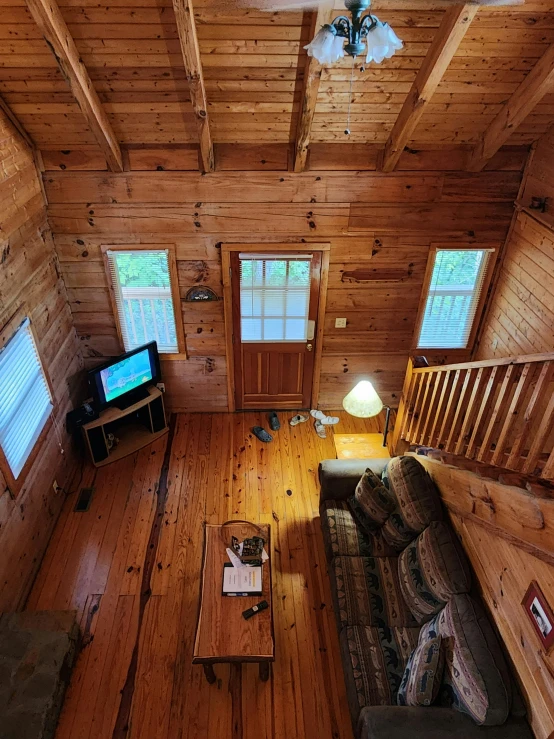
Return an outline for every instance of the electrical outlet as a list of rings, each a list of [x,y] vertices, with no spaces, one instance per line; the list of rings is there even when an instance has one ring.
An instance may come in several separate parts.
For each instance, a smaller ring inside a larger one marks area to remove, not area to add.
[[[346,328],[347,324],[347,319],[345,318],[336,318],[335,321],[335,328]]]
[[[57,495],[60,490],[60,488],[59,488],[56,480],[54,480],[53,485],[53,489],[55,494]]]
[[[166,383],[160,382],[156,384],[156,387],[163,393],[165,393],[165,384]]]

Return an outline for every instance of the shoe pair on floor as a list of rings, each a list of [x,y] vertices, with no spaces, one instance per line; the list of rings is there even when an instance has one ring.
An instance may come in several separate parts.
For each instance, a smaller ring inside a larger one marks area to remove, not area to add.
[[[317,435],[321,438],[326,438],[326,425],[336,425],[339,421],[339,417],[328,416],[319,410],[311,410],[310,414],[315,420],[314,425]],[[273,437],[261,427],[256,426],[252,428],[252,432],[260,441],[267,442],[272,441]],[[272,411],[268,416],[270,428],[275,431],[280,428],[280,423],[276,413]],[[301,423],[308,421],[310,417],[300,414],[296,414],[289,422],[290,426],[295,426]]]

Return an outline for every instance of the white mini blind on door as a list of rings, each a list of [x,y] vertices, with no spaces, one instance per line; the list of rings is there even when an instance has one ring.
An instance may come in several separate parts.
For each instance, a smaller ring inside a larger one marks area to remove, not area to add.
[[[128,351],[156,339],[159,353],[175,353],[179,352],[171,285],[168,254],[168,250],[109,250],[107,256],[124,348]]]
[[[454,349],[467,347],[477,309],[480,303],[484,281],[490,256],[493,250],[464,250],[438,249],[436,255],[432,276],[426,301],[425,310],[418,343],[418,348],[429,348]]]
[[[53,405],[48,387],[30,328],[30,323],[27,318],[0,352],[0,445],[13,475],[17,479],[52,411]]]
[[[241,342],[301,342],[307,340],[310,293],[311,255],[284,255],[239,254],[240,274]]]

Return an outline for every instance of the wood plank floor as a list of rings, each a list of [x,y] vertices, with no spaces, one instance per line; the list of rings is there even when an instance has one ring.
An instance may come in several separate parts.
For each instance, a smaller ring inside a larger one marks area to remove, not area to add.
[[[267,425],[264,413],[230,414],[181,414],[174,417],[170,434],[132,456],[97,471],[86,465],[68,496],[26,608],[31,609],[77,609],[85,640],[67,695],[56,739],[240,739],[351,739],[352,735],[318,514],[318,461],[335,456],[332,429],[325,440],[318,439],[311,421],[293,428],[286,423],[291,414],[279,413],[282,426],[271,444],[260,444],[249,432],[254,424]],[[240,669],[217,665],[217,684],[209,686],[200,666],[190,664],[198,607],[204,522],[220,523],[232,517],[271,523],[275,552],[273,575],[276,659],[269,682],[259,681],[257,665],[245,665]],[[356,419],[342,413],[337,432],[349,433],[378,431],[377,421]],[[73,512],[78,488],[94,485],[94,496],[88,513]]]

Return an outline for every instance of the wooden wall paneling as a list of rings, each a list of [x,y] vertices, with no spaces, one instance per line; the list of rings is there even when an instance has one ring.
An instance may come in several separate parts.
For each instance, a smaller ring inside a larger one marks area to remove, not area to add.
[[[201,168],[203,172],[213,172],[215,167],[214,152],[208,110],[207,98],[194,16],[194,10],[192,0],[173,0],[173,5],[185,70],[190,87],[191,100],[197,125],[200,149]]]
[[[122,157],[117,139],[78,51],[60,10],[54,0],[29,0],[27,4],[32,15],[53,53],[58,64],[69,84],[79,107],[105,156],[109,166],[114,171],[122,171]]]
[[[447,9],[409,92],[386,143],[383,158],[382,171],[389,172],[394,170],[419,121],[423,115],[460,44],[478,10],[478,5],[456,5]]]

